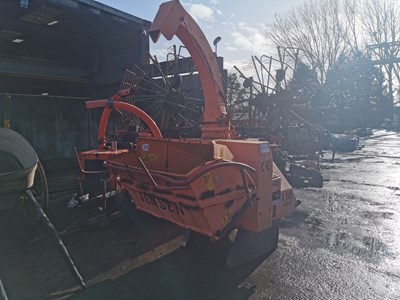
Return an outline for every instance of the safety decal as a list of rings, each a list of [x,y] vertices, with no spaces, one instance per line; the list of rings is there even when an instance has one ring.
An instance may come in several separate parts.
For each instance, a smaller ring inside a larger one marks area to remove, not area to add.
[[[268,153],[269,151],[269,147],[267,143],[262,143],[264,144],[260,144],[260,152],[263,153]]]
[[[153,153],[145,153],[147,154],[142,154],[142,156],[141,157],[144,162],[152,162],[158,159],[157,154]]]
[[[214,190],[216,186],[215,187],[215,183],[211,175],[212,174],[206,173],[208,174],[203,175],[203,179],[206,186],[208,190]]]
[[[229,224],[230,223],[232,219],[233,213],[231,210],[228,210],[228,211],[225,215],[221,221],[222,224],[225,225]]]
[[[141,147],[143,151],[148,152],[150,149],[150,145],[148,144],[143,144]]]

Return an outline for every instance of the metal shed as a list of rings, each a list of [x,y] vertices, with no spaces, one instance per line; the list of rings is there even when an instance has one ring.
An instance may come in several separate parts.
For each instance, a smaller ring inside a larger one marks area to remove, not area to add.
[[[76,145],[81,148],[89,147],[94,143],[97,118],[84,108],[84,100],[89,98],[108,97],[116,92],[125,69],[136,63],[149,49],[149,41],[147,32],[150,22],[92,0],[2,0],[0,4],[0,117],[6,127],[9,121],[12,128],[20,133],[32,143],[42,160],[49,160],[72,157],[72,147]]]

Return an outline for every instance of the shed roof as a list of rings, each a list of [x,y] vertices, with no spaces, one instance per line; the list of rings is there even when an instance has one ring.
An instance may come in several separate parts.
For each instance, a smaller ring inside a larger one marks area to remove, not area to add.
[[[150,22],[92,0],[1,0],[0,5],[0,61],[6,70],[0,68],[0,74],[23,72],[23,65],[16,64],[15,60],[29,60],[29,63],[54,63],[57,67],[76,72],[93,69],[95,49],[101,49],[102,54],[113,51],[118,47],[122,48],[146,42],[140,35],[146,35],[146,30],[150,26]],[[83,74],[70,74],[78,77]],[[23,3],[28,4],[25,9]]]
[[[151,22],[145,20],[92,0],[0,0],[0,78],[4,83],[0,83],[0,91],[21,91],[34,93],[33,84],[32,78],[73,82],[89,83],[94,86],[105,85],[120,80],[122,71],[137,61],[148,49],[148,36],[147,32]],[[14,80],[15,76],[19,78],[30,78],[29,84],[26,82],[20,83]]]

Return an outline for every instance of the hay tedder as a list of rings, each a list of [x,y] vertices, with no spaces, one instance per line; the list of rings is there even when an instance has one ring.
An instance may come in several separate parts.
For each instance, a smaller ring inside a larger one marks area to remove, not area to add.
[[[203,90],[204,104],[200,138],[192,139],[176,139],[164,138],[154,121],[143,111],[128,103],[121,102],[119,96],[108,100],[87,101],[87,108],[103,107],[103,113],[99,130],[99,148],[77,154],[81,164],[81,174],[85,175],[84,163],[92,159],[103,161],[115,188],[128,196],[126,201],[132,201],[139,210],[174,223],[186,229],[181,245],[187,245],[191,230],[215,240],[221,240],[233,231],[237,233],[227,260],[227,265],[233,267],[243,264],[255,258],[271,252],[277,248],[280,219],[295,209],[297,203],[291,187],[273,162],[271,145],[267,142],[261,141],[235,139],[236,135],[226,111],[224,86],[215,55],[200,28],[178,1],[169,1],[161,5],[148,33],[155,43],[162,34],[169,40],[177,36],[188,50],[198,71]],[[113,109],[129,111],[144,121],[150,130],[147,134],[137,133],[132,141],[133,146],[120,150],[118,139],[109,145],[104,141],[105,127],[108,116]],[[135,91],[121,91],[119,95],[126,95]]]

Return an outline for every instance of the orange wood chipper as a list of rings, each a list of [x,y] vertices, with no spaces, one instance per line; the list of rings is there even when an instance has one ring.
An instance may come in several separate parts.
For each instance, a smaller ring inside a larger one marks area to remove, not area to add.
[[[227,260],[227,266],[235,267],[276,249],[279,230],[279,220],[293,210],[297,203],[291,187],[273,163],[271,147],[268,142],[251,140],[237,140],[226,111],[224,85],[217,63],[216,58],[201,29],[178,1],[169,1],[161,5],[148,33],[156,43],[162,33],[169,41],[176,35],[188,50],[197,68],[202,85],[204,98],[203,119],[201,129],[201,139],[167,139],[162,137],[156,125],[145,115],[141,115],[151,126],[152,135],[148,137],[138,135],[134,149],[112,153],[105,158],[104,164],[121,191],[125,191],[138,209],[160,218],[168,220],[190,231],[195,231],[214,240],[219,240],[227,236],[232,230],[237,229],[236,236]],[[129,104],[110,99],[93,102],[90,107],[104,107],[102,121],[106,120],[111,110],[115,108],[120,109]],[[95,153],[81,153],[81,160],[89,159]],[[99,129],[99,140],[104,138],[105,128]],[[189,234],[185,234],[182,245],[186,245]]]

